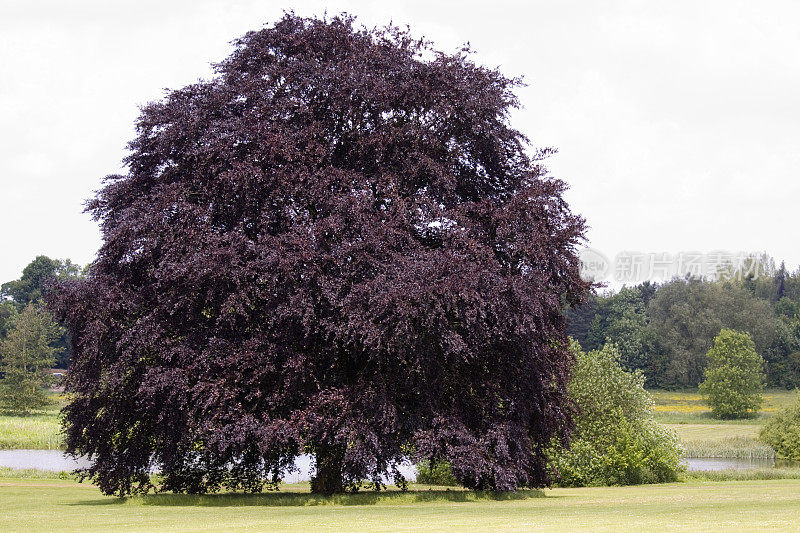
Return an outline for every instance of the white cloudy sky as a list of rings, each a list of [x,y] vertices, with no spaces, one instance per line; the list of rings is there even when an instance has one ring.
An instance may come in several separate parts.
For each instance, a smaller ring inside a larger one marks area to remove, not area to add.
[[[800,151],[800,2],[686,1],[653,2],[535,1],[229,1],[88,1],[0,0],[0,282],[18,278],[23,267],[38,254],[90,263],[100,243],[98,228],[82,211],[82,202],[96,191],[104,175],[118,172],[139,106],[162,95],[164,88],[177,88],[210,74],[209,63],[225,58],[235,37],[279,18],[285,8],[307,15],[348,11],[370,26],[395,21],[434,41],[440,49],[453,50],[468,40],[476,51],[475,60],[512,76],[523,75],[530,85],[518,92],[524,106],[513,122],[539,146],[555,146],[561,151],[548,163],[552,173],[570,183],[569,202],[589,220],[591,246],[610,257],[621,251],[666,252],[727,250],[766,251],[795,269],[800,263],[800,247],[796,241]]]

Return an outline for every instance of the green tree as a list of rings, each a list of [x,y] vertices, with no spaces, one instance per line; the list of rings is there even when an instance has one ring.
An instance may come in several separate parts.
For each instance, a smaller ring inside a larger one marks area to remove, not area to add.
[[[584,353],[574,341],[571,346],[576,359],[568,393],[577,406],[576,428],[568,449],[561,448],[560,443],[554,443],[548,453],[555,476],[560,484],[570,486],[632,484],[674,481],[680,469],[681,446],[675,433],[655,421],[653,413],[653,400],[644,388],[644,376],[639,372],[626,372],[620,364],[620,353],[614,345],[608,344],[601,349]]]
[[[593,293],[588,295],[587,300],[580,305],[565,308],[565,315],[568,325],[567,334],[584,346],[589,346],[589,336],[591,335],[593,322],[598,312],[598,307],[603,297]]]
[[[25,267],[20,279],[4,283],[0,288],[0,298],[11,298],[17,310],[21,310],[30,303],[38,305],[47,289],[48,285],[54,281],[82,278],[86,271],[69,259],[52,259],[43,255],[39,255]],[[65,328],[57,342],[58,352],[56,364],[59,368],[68,368],[72,353],[69,333]],[[0,309],[0,334],[2,326],[2,309]]]
[[[11,328],[15,317],[18,313],[15,305],[12,301],[6,300],[0,300],[0,340],[3,339]]]
[[[800,304],[800,268],[792,272],[787,271],[783,281],[784,281],[784,286],[783,297],[789,298],[789,299],[797,304]]]
[[[775,288],[775,292],[773,298],[774,301],[778,301],[783,298],[785,294],[787,273],[784,261],[783,263],[782,261],[780,267],[776,273],[773,281]]]
[[[4,376],[0,383],[0,405],[10,411],[28,413],[32,410],[46,406],[49,402],[44,389],[48,381],[48,376],[45,371],[55,363],[55,356],[59,348],[54,345],[64,331],[57,325],[46,311],[38,309],[32,304],[28,304],[14,320],[12,328],[0,344],[0,370]]]
[[[797,401],[788,408],[778,413],[763,426],[758,439],[775,449],[778,458],[796,461],[800,461],[800,396]]]
[[[711,282],[693,278],[689,279],[676,279],[661,286],[647,308],[651,327],[664,353],[663,370],[655,377],[658,387],[696,387],[702,379],[706,363],[706,353],[712,345],[714,337],[724,328],[748,332],[751,336],[759,353],[766,353],[777,339],[777,318],[770,301],[755,296],[748,289],[731,282]]]
[[[783,296],[776,302],[775,307],[775,311],[777,315],[790,318],[798,316],[800,313],[800,304],[789,298],[785,296]]]
[[[609,342],[616,345],[620,353],[622,366],[628,370],[645,369],[648,365],[650,347],[653,342],[650,338],[644,298],[640,287],[624,287],[618,292],[601,300],[600,305],[601,310],[595,317],[590,330],[589,337],[591,348],[599,348]]]
[[[743,418],[755,415],[763,401],[762,393],[764,384],[763,359],[756,351],[754,342],[749,334],[723,328],[714,340],[714,344],[707,354],[708,366],[705,371],[705,379],[699,386],[706,402],[711,408],[713,417],[726,419]]]
[[[789,389],[800,387],[800,317],[794,314],[790,317],[780,312],[782,305],[785,306],[787,298],[783,297],[778,303],[775,312],[780,314],[777,318],[777,337],[768,350],[762,352],[765,362],[766,382],[768,386]]]
[[[20,279],[4,283],[0,288],[0,296],[12,298],[20,310],[30,303],[36,303],[41,300],[47,284],[53,280],[62,280],[81,277],[82,271],[81,267],[69,260],[52,259],[46,256],[42,255],[37,257],[25,267]]]

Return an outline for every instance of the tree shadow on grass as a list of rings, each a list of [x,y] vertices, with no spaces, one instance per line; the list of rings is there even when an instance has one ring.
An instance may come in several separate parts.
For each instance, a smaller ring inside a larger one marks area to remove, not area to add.
[[[271,492],[259,494],[249,494],[233,493],[202,495],[172,494],[152,494],[136,496],[131,498],[104,498],[99,500],[83,501],[76,505],[108,505],[119,504],[127,501],[149,506],[222,507],[251,506],[279,507],[320,506],[326,505],[349,506],[385,504],[396,505],[431,502],[453,502],[460,503],[484,501],[509,501],[545,497],[541,490],[526,490],[499,493],[478,491],[456,490],[410,490],[406,492],[393,491],[338,494],[328,496],[308,493],[288,492]]]

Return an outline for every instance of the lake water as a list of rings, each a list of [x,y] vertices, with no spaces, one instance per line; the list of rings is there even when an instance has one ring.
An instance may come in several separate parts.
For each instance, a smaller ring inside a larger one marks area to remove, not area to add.
[[[9,467],[17,469],[36,469],[50,471],[70,471],[75,469],[89,466],[89,460],[76,460],[56,450],[0,450],[0,466]],[[798,464],[785,461],[777,461],[769,459],[731,459],[709,458],[687,458],[682,460],[689,471],[744,470],[758,468],[768,468],[790,466],[798,466]],[[295,461],[296,471],[288,472],[284,475],[284,481],[290,483],[295,482],[308,481],[313,473],[312,460],[311,455],[301,455]],[[410,481],[416,479],[416,469],[411,463],[407,462],[400,466],[401,473]]]
[[[76,460],[63,454],[63,453],[57,450],[0,450],[0,466],[18,469],[35,469],[49,471],[68,471],[89,466],[89,460]]]
[[[35,469],[49,471],[68,471],[89,466],[90,462],[86,459],[76,460],[57,450],[0,450],[0,466],[18,469]],[[309,481],[313,471],[311,455],[301,455],[295,461],[296,470],[284,473],[283,481],[289,483]],[[409,462],[405,462],[398,468],[407,480],[412,481],[416,479],[416,468]]]

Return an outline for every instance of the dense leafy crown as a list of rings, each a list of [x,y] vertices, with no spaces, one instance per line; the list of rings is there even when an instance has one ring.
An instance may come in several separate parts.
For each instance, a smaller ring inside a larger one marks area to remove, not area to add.
[[[543,446],[570,426],[565,387],[570,362],[561,311],[564,299],[575,300],[586,291],[573,250],[583,235],[583,220],[571,213],[561,196],[565,184],[546,176],[538,162],[548,151],[526,154],[526,138],[507,124],[517,82],[471,62],[466,51],[446,56],[397,28],[358,30],[351,18],[305,19],[289,14],[273,26],[243,36],[212,80],[187,86],[142,109],[125,176],[112,176],[88,208],[102,224],[104,243],[87,279],[64,284],[52,303],[72,329],[76,354],[69,385],[75,399],[67,409],[67,440],[70,451],[94,456],[92,474],[108,493],[144,489],[151,461],[161,466],[167,490],[202,491],[230,485],[256,490],[304,451],[335,458],[345,482],[375,478],[406,454],[450,461],[459,480],[468,486],[501,489],[546,483]]]
[[[718,418],[742,418],[755,416],[763,402],[762,392],[764,383],[763,358],[756,352],[755,345],[749,333],[738,332],[730,329],[722,329],[714,339],[714,344],[707,354],[708,365],[705,371],[705,380],[701,382],[699,388],[707,404],[711,407],[712,415]]]

